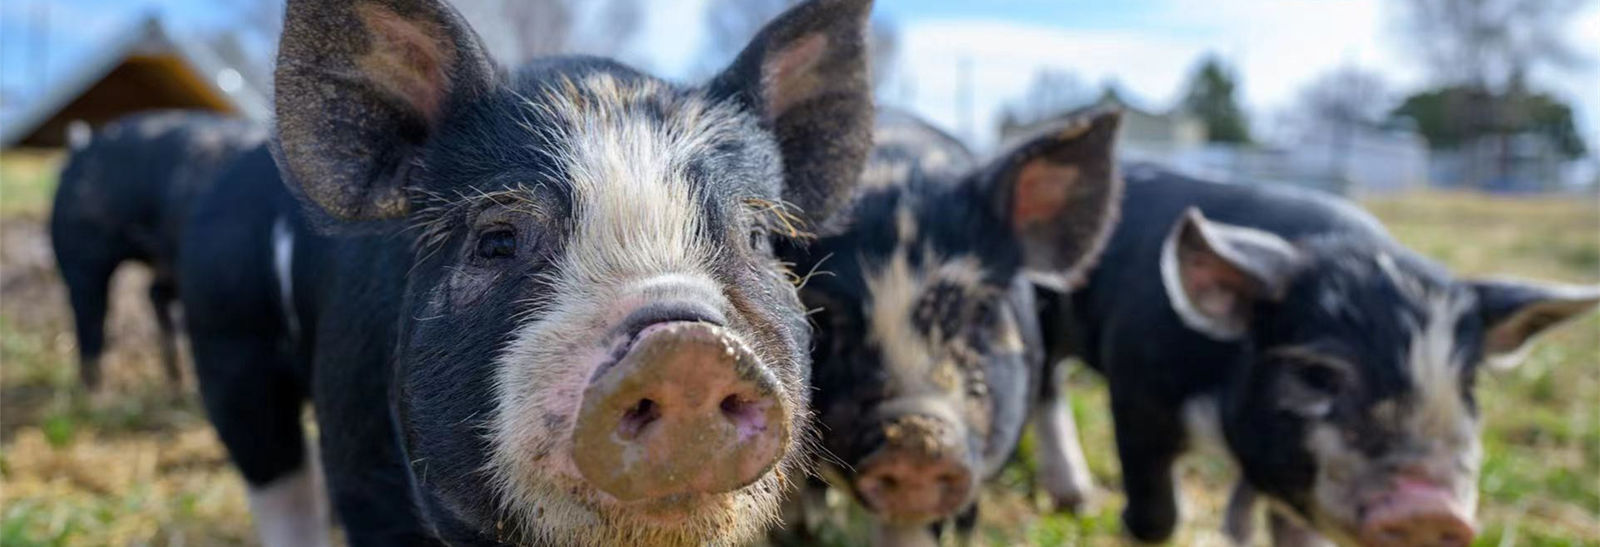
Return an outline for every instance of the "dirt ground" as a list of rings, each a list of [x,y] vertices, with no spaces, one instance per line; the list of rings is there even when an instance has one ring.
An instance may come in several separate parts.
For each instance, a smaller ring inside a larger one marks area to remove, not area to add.
[[[58,282],[46,234],[39,219],[9,218],[0,223],[0,363],[5,364],[0,390],[0,505],[4,505],[0,545],[213,545],[245,542],[250,533],[240,480],[233,474],[188,385],[170,386],[161,372],[152,340],[156,331],[145,294],[150,272],[139,266],[124,267],[114,278],[104,393],[88,398],[77,387],[75,348],[64,287]]]
[[[190,380],[181,386],[169,385],[161,373],[152,341],[155,330],[144,294],[148,271],[127,266],[114,278],[105,392],[89,397],[77,386],[74,343],[64,291],[57,278],[43,224],[43,201],[17,204],[14,182],[0,190],[0,392],[0,545],[253,545],[243,489],[204,418]],[[1600,545],[1600,317],[1598,313],[1549,337],[1522,368],[1481,380],[1486,423],[1481,545]],[[1600,203],[1592,196],[1560,200],[1501,200],[1472,196],[1430,194],[1367,202],[1406,243],[1460,270],[1475,273],[1499,272],[1591,283],[1600,281]],[[1082,369],[1071,375],[1076,407],[1096,481],[1106,490],[1100,504],[1086,516],[1045,514],[1042,495],[1032,488],[1032,463],[1022,455],[987,489],[979,537],[985,544],[1121,545],[1117,513],[1121,506],[1103,384]],[[1221,509],[1233,474],[1222,457],[1195,457],[1183,467],[1186,523],[1176,545],[1217,544]],[[866,518],[836,494],[821,541],[830,545],[860,545],[866,536]]]

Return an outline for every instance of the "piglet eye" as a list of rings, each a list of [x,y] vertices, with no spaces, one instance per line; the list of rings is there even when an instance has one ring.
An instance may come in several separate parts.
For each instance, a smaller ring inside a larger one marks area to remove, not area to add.
[[[481,233],[478,238],[476,251],[478,256],[485,259],[507,258],[515,256],[517,249],[517,243],[515,231],[508,229],[496,229]]]
[[[1295,373],[1300,382],[1306,387],[1326,395],[1337,395],[1346,389],[1347,381],[1344,371],[1336,367],[1326,364],[1310,362],[1297,363]]]
[[[754,228],[749,233],[749,245],[751,249],[759,251],[765,250],[769,242],[769,232],[764,228]]]

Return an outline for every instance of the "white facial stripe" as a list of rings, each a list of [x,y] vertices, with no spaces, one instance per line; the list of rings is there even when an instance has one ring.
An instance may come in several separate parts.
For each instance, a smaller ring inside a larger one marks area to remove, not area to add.
[[[878,344],[888,367],[901,372],[890,377],[925,377],[932,358],[928,341],[915,327],[912,321],[912,314],[922,289],[922,275],[910,265],[905,247],[900,245],[885,264],[869,274],[865,280],[870,299],[868,318],[870,339]]]
[[[914,266],[910,263],[906,246],[901,244],[886,262],[869,271],[865,280],[870,295],[869,338],[879,346],[887,367],[894,372],[890,377],[892,381],[913,383],[922,380],[931,380],[943,390],[959,387],[959,373],[948,356],[935,355],[933,340],[914,326],[913,315],[926,288],[936,282],[945,282],[964,287],[979,287],[984,277],[978,258],[965,256],[943,261],[930,248],[923,251],[924,263]],[[999,342],[1005,347],[1013,345],[1014,332]],[[917,385],[890,386],[897,391],[918,389]],[[1020,338],[1014,344],[1020,346]],[[931,262],[932,270],[927,269]]]
[[[1365,480],[1374,473],[1376,464],[1348,444],[1336,426],[1321,422],[1312,422],[1306,438],[1306,447],[1316,464],[1316,474],[1312,490],[1311,516],[1319,529],[1325,532],[1336,530],[1354,530],[1359,528],[1359,505]]]
[[[909,245],[916,239],[918,227],[917,220],[914,213],[910,207],[903,203],[897,208],[895,216],[896,220],[897,240],[900,245]]]
[[[517,326],[495,362],[496,413],[487,424],[494,449],[489,470],[503,506],[524,537],[562,545],[640,544],[699,542],[708,537],[740,542],[753,537],[777,516],[778,497],[795,463],[790,461],[748,488],[715,497],[715,507],[684,519],[675,527],[643,522],[631,512],[618,510],[613,499],[587,486],[572,459],[571,434],[589,377],[611,352],[606,335],[642,291],[700,293],[720,300],[722,291],[708,271],[718,252],[709,240],[699,195],[687,175],[691,159],[708,149],[716,135],[739,121],[733,106],[708,103],[697,97],[682,98],[662,121],[643,111],[645,101],[663,101],[659,83],[627,83],[602,73],[578,81],[564,81],[524,106],[559,119],[559,134],[551,135],[527,126],[562,164],[572,192],[573,229],[564,251],[547,274],[547,298],[529,304],[539,311]],[[778,356],[761,354],[757,357],[772,363]]]
[[[1415,406],[1410,417],[1412,433],[1423,438],[1455,439],[1475,436],[1476,423],[1467,406],[1461,390],[1461,376],[1463,370],[1454,329],[1473,304],[1470,298],[1445,295],[1432,295],[1425,302],[1426,316],[1422,325],[1410,324],[1413,330],[1405,361],[1416,392],[1413,396]]]
[[[1413,465],[1418,465],[1435,479],[1448,479],[1457,499],[1470,514],[1476,504],[1476,483],[1482,459],[1482,450],[1478,432],[1478,419],[1468,407],[1460,377],[1464,373],[1455,333],[1456,326],[1474,306],[1472,298],[1467,296],[1433,295],[1426,301],[1427,322],[1412,333],[1411,345],[1406,362],[1416,390],[1404,421],[1405,433],[1420,447]]]

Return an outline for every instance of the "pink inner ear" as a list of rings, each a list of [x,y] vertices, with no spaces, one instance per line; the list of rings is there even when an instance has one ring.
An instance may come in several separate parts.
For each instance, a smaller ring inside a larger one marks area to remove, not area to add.
[[[769,115],[774,118],[791,108],[811,98],[822,89],[822,82],[817,70],[828,44],[827,35],[814,34],[796,40],[790,45],[767,59],[763,67],[762,84]]]
[[[402,100],[431,122],[436,119],[449,86],[446,66],[454,62],[454,50],[446,46],[447,38],[437,25],[426,22],[407,19],[384,8],[367,4],[356,7],[358,15],[372,35],[371,50],[358,60],[359,67],[367,78],[383,90]]]
[[[1249,276],[1215,254],[1198,249],[1179,248],[1179,269],[1184,290],[1189,296],[1197,311],[1211,317],[1232,317],[1245,296],[1256,283]]]
[[[1039,222],[1047,222],[1057,217],[1068,206],[1073,188],[1080,177],[1080,172],[1077,166],[1058,164],[1042,159],[1035,159],[1026,163],[1020,171],[1012,200],[1013,210],[1012,220],[1014,228],[1020,229]]]

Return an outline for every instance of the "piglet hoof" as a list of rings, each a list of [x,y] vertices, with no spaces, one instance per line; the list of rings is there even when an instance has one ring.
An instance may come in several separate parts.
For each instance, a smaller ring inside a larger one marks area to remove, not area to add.
[[[1081,490],[1062,494],[1051,493],[1050,497],[1053,511],[1060,514],[1079,515],[1093,514],[1100,506],[1103,496],[1092,487]]]
[[[1177,518],[1175,510],[1170,511],[1163,508],[1146,508],[1142,511],[1134,509],[1134,505],[1124,509],[1122,516],[1124,534],[1135,542],[1143,544],[1157,544],[1166,542],[1171,538],[1175,530]]]

